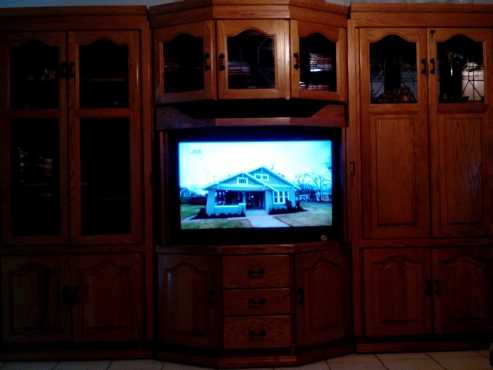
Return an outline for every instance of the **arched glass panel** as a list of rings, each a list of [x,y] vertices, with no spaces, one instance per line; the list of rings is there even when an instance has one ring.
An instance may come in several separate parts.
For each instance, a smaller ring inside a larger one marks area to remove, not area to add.
[[[163,44],[164,74],[164,89],[166,93],[182,92],[189,91],[198,91],[204,89],[204,63],[203,38],[194,36],[187,34],[180,34],[172,40]]]
[[[483,47],[482,43],[474,41],[467,37],[462,35],[457,35],[444,42],[437,42],[437,48],[438,68],[439,100],[442,103],[471,102],[480,102],[484,101],[484,70]]]
[[[275,87],[274,36],[266,35],[255,30],[246,30],[235,36],[231,36],[227,38],[228,63],[228,85],[229,89],[266,89]]]
[[[11,109],[18,109],[49,108],[57,108],[59,104],[59,96],[58,71],[60,62],[59,59],[59,47],[47,45],[37,40],[31,40],[19,46],[12,47],[10,51],[10,93]]]
[[[320,33],[315,33],[305,37],[300,37],[300,87],[309,90],[337,91],[336,64],[336,43],[329,40]]]
[[[396,35],[389,35],[377,42],[370,44],[370,71],[371,103],[375,104],[396,103],[417,103],[417,77],[416,54],[416,43],[407,41]]]
[[[80,45],[80,106],[84,108],[107,107],[127,107],[129,102],[129,69],[128,46],[116,44],[109,40],[102,39],[88,45]]]

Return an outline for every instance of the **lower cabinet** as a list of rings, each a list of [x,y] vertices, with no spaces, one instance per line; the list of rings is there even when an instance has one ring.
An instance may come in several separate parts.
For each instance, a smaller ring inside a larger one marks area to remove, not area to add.
[[[48,256],[6,257],[2,258],[2,302],[5,302],[3,309],[3,337],[6,342],[15,343],[70,342],[107,342],[140,340],[143,334],[142,262],[139,255],[85,255],[81,256]]]
[[[297,344],[304,346],[326,342],[351,336],[351,322],[352,314],[350,308],[350,285],[351,277],[349,271],[348,257],[343,254],[339,248],[320,252],[300,254],[295,257],[296,301]]]
[[[7,342],[37,342],[35,343],[66,341],[71,337],[70,311],[64,300],[64,283],[68,273],[65,268],[64,258],[51,256],[36,256],[34,257],[4,257],[1,261],[2,284],[1,288],[2,304],[3,339]]]
[[[488,248],[462,247],[464,248],[404,248],[370,249],[364,251],[363,282],[365,334],[369,337],[416,335],[476,334],[490,332],[493,328],[493,251]]]
[[[350,288],[349,255],[344,254],[339,244],[327,246],[323,244],[308,245],[309,252],[303,252],[305,246],[279,247],[280,252],[276,254],[276,246],[260,247],[243,246],[205,249],[200,252],[211,255],[175,254],[176,250],[159,256],[159,339],[163,346],[162,359],[167,359],[171,352],[189,362],[197,361],[182,351],[192,348],[212,350],[208,359],[214,358],[215,363],[208,363],[208,367],[287,366],[327,358],[329,353],[333,355],[351,352],[351,321]]]
[[[219,314],[220,300],[219,271],[218,257],[204,256],[174,255],[160,255],[159,260],[158,278],[159,290],[159,312],[158,319],[159,331],[158,335],[160,342],[168,344],[176,344],[194,347],[211,348],[219,345]]]

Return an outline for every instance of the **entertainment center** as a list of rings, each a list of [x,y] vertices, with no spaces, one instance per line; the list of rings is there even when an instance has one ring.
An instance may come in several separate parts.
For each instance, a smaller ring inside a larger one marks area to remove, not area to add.
[[[493,6],[473,4],[354,4],[349,7],[313,0],[187,0],[146,8],[137,6],[0,9],[0,303],[0,359],[82,359],[148,357],[215,368],[296,366],[354,352],[433,351],[487,347],[493,338],[493,79]]]

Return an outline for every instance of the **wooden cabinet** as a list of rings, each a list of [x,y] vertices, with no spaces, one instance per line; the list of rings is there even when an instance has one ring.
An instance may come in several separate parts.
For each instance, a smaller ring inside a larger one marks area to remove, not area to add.
[[[360,52],[361,68],[360,72],[361,88],[361,127],[362,183],[363,234],[365,238],[383,238],[424,237],[430,234],[429,189],[427,94],[427,81],[420,61],[427,58],[426,31],[417,29],[361,29],[360,34]],[[405,71],[399,70],[399,62],[407,66]],[[392,82],[392,78],[398,81]]]
[[[364,254],[363,277],[363,287],[365,314],[365,334],[370,337],[416,335],[432,334],[432,300],[429,286],[431,277],[428,251],[424,249],[400,249],[379,249],[365,250]]]
[[[432,251],[432,256],[434,287],[434,293],[435,331],[440,334],[490,333],[493,328],[493,253],[492,249],[468,248],[447,248]]]
[[[158,29],[154,33],[155,72],[156,88],[156,99],[158,103],[203,99],[213,99],[217,98],[215,62],[216,58],[215,45],[215,24],[212,20]]]
[[[199,255],[194,247],[162,247],[159,259],[159,303],[158,313],[160,342],[158,352],[158,358],[173,358],[199,364],[206,362],[212,367],[266,366],[295,365],[301,363],[320,360],[332,354],[349,353],[352,349],[349,259],[338,242],[315,243],[292,245],[260,245],[202,246]],[[209,351],[205,357],[198,354],[194,357],[187,356],[193,348]],[[180,249],[184,249],[188,254],[181,254]]]
[[[493,188],[486,174],[486,166],[490,160],[487,156],[488,142],[485,135],[491,123],[491,109],[488,105],[493,96],[492,69],[493,58],[492,31],[488,29],[430,29],[429,33],[430,67],[430,117],[431,127],[433,208],[435,211],[433,221],[433,234],[437,236],[479,236],[487,234],[488,222],[488,198]]]
[[[142,96],[139,78],[142,68],[140,60],[140,44],[138,31],[99,31],[63,32],[4,33],[0,40],[2,71],[1,88],[8,91],[5,112],[0,118],[0,129],[5,141],[1,152],[2,176],[10,179],[2,188],[2,237],[5,242],[31,244],[64,242],[133,243],[142,241],[142,156],[141,152],[142,130],[141,122]]]
[[[143,286],[142,263],[139,255],[87,255],[70,257],[56,256],[12,257],[2,257],[2,301],[7,303],[3,312],[4,339],[8,342],[23,342],[27,343],[72,341],[81,342],[127,342],[141,339],[143,330],[142,295]]]
[[[274,98],[289,97],[289,70],[288,63],[289,37],[289,22],[285,20],[219,20],[217,24],[217,58],[218,80],[218,93],[220,98]]]
[[[159,315],[158,320],[160,341],[167,344],[177,344],[195,347],[217,347],[219,343],[219,317],[220,293],[217,257],[201,256],[171,255],[164,255],[159,257],[159,275],[158,279],[159,293]]]
[[[348,258],[337,248],[325,251],[301,254],[295,257],[296,294],[295,298],[296,302],[297,344],[307,346],[351,337],[350,295],[348,289],[350,279]]]
[[[32,257],[6,257],[1,260],[1,272],[2,282],[1,286],[3,339],[7,342],[58,342],[70,339],[71,335],[70,315],[66,305],[64,283],[67,273],[63,257],[43,256],[34,256]]]
[[[295,98],[324,99],[338,101],[346,101],[347,67],[346,32],[345,28],[337,28],[315,23],[292,20],[290,24],[291,58],[291,97]]]
[[[422,248],[372,249],[364,251],[364,262],[365,330],[365,334],[370,337],[408,335],[424,335],[477,334],[490,332],[493,325],[493,315],[491,290],[492,282],[491,265],[493,261],[491,248],[463,247],[461,248],[439,248],[431,250]]]
[[[470,237],[486,235],[489,219],[487,208],[490,200],[491,187],[486,170],[490,161],[487,154],[489,143],[486,134],[491,113],[487,103],[493,87],[487,76],[492,73],[487,68],[492,57],[492,31],[486,29],[362,28],[358,30],[359,40],[360,121],[361,149],[361,181],[363,220],[363,238],[378,239],[430,237]]]
[[[138,340],[142,337],[143,327],[143,309],[142,305],[143,297],[142,261],[139,255],[122,255],[118,256],[80,256],[71,260],[71,282],[70,286],[76,296],[73,308],[74,336],[78,342],[98,341],[115,342],[125,342]]]
[[[254,7],[229,0],[220,3],[203,4],[198,1],[191,1],[186,4],[161,5],[151,8],[151,24],[154,29],[154,44],[157,103],[168,103],[206,99],[247,99],[300,98],[346,101],[346,20],[347,8],[327,4],[321,1],[296,2],[296,6],[288,2],[274,5],[268,0],[257,1]]]

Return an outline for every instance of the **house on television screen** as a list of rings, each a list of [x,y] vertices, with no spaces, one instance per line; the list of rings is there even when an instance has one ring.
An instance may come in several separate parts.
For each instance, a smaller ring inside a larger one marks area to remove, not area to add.
[[[265,167],[261,167],[248,172],[241,172],[210,185],[205,188],[207,195],[206,212],[208,216],[223,215],[237,215],[244,214],[248,210],[263,210],[267,213],[277,210],[291,209],[296,207],[296,192],[300,188],[286,179],[281,175],[273,172]]]

